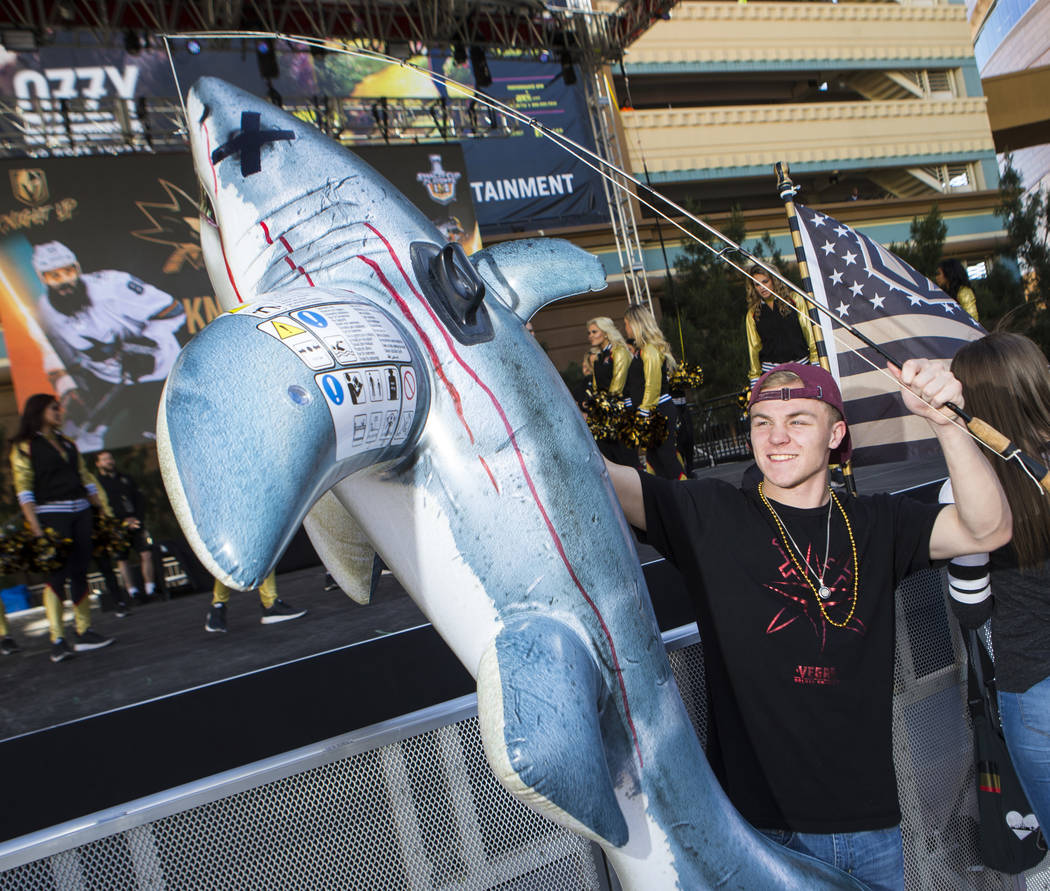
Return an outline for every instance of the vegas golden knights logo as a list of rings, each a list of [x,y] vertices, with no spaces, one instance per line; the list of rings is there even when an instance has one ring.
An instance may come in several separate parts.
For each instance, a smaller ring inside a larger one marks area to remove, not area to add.
[[[49,191],[46,177],[43,169],[33,168],[22,168],[9,171],[10,180],[13,194],[18,201],[30,207],[37,207],[46,203],[49,199]]]

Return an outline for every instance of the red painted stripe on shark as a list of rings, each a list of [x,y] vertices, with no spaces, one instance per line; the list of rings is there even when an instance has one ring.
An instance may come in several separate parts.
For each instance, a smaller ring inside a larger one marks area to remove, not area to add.
[[[497,494],[500,492],[499,487],[487,463],[483,457],[479,454],[478,459],[488,475]]]
[[[371,267],[404,314],[413,326],[426,347],[435,370],[453,400],[456,412],[467,432],[472,445],[475,439],[462,411],[462,402],[457,390],[445,374],[435,349],[429,338],[418,325],[407,304],[383,273],[375,261],[362,255],[357,255],[357,258]]]
[[[287,254],[284,258],[292,270],[305,277],[308,283],[312,287],[316,286],[308,273],[300,265],[299,267]],[[267,225],[264,220],[260,220],[259,224],[262,228],[266,242],[269,246],[274,244]],[[281,245],[285,248],[289,255],[294,251],[284,236],[278,236]]]
[[[243,297],[239,293],[226,253],[221,228],[219,231],[220,242],[224,264],[229,281],[239,302],[244,303]],[[204,133],[209,164],[213,174],[214,192],[217,196],[218,189],[217,180],[217,173],[215,169],[215,165],[211,162],[210,137],[207,127],[202,124],[201,129]]]
[[[369,223],[364,224],[382,241],[409,288],[427,311],[443,335],[449,350],[458,363],[489,397],[504,425],[535,503],[547,527],[555,547],[573,582],[595,615],[606,638],[623,700],[626,718],[631,730],[640,765],[644,767],[644,760],[639,746],[637,734],[631,715],[625,686],[611,634],[600,611],[579,580],[568,558],[561,540],[538,494],[519,447],[512,427],[498,399],[473,369],[460,356],[451,337],[426,299],[421,295],[404,269],[393,247],[381,232]]]

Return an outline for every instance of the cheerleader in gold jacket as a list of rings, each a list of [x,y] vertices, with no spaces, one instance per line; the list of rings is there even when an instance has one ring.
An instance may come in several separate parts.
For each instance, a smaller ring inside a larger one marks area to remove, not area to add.
[[[670,347],[649,309],[639,306],[632,306],[626,311],[624,324],[627,336],[632,339],[638,352],[628,371],[627,390],[638,417],[645,419],[652,414],[662,415],[666,422],[666,432],[659,442],[651,442],[645,446],[645,469],[652,474],[669,479],[686,479],[685,466],[676,450],[678,413],[669,390],[668,377],[677,364]]]
[[[10,457],[16,494],[27,526],[35,537],[43,537],[45,525],[72,544],[62,565],[48,575],[42,601],[50,627],[52,644],[51,661],[60,662],[72,657],[74,651],[87,651],[107,646],[114,641],[97,633],[90,626],[90,603],[86,572],[92,551],[93,506],[106,513],[108,508],[74,443],[59,432],[63,422],[63,407],[52,394],[35,394],[27,400],[18,431],[12,442]],[[73,602],[76,632],[72,649],[65,640],[62,602],[67,578],[70,583],[70,595]]]
[[[753,265],[747,270],[751,278],[747,279],[747,307],[745,325],[749,356],[749,379],[752,386],[762,374],[780,364],[791,362],[802,364],[818,364],[818,358],[813,330],[804,304],[796,300],[779,281],[775,281],[761,266]]]
[[[609,317],[594,317],[587,322],[587,335],[591,350],[591,392],[596,396],[603,393],[612,401],[622,399],[632,358],[631,352],[620,331]],[[616,463],[634,466],[638,464],[636,452],[627,446],[616,436],[610,435],[603,436],[595,435],[598,448],[603,455]]]

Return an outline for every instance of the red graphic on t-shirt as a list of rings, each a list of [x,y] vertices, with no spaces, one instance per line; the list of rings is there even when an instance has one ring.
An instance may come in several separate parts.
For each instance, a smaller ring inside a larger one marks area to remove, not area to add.
[[[839,684],[838,669],[832,666],[797,665],[793,678],[794,683],[806,685],[825,685],[831,686]]]
[[[813,589],[799,573],[793,561],[777,536],[771,541],[783,558],[778,568],[782,580],[765,586],[787,601],[771,619],[766,629],[766,634],[772,634],[787,628],[800,618],[806,620],[811,626],[823,652],[829,630],[840,630],[825,619]],[[829,555],[827,570],[824,574],[824,582],[832,593],[824,603],[824,609],[837,622],[843,621],[851,608],[853,595],[853,578],[849,558],[843,566],[835,556]],[[855,613],[841,630],[862,634],[867,630]],[[819,575],[822,567],[820,557],[814,553],[811,543],[804,557]]]

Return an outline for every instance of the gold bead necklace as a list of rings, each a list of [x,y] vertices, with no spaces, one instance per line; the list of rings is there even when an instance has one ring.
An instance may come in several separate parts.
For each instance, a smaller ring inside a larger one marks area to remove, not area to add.
[[[813,584],[808,573],[804,571],[795,554],[795,549],[791,545],[792,539],[781,519],[764,494],[762,481],[758,487],[758,494],[774,519],[785,547],[799,575],[803,577],[814,594],[820,610],[825,620],[834,627],[841,628],[847,626],[854,614],[858,600],[859,576],[859,564],[854,536],[848,516],[834,492],[829,488],[830,497],[839,510],[844,520],[849,538],[854,568],[853,593],[849,613],[844,621],[840,623],[833,620],[825,609],[824,599]],[[829,524],[828,538],[828,547],[830,547],[830,525]],[[826,571],[827,554],[826,553],[824,570]],[[829,504],[829,523],[831,509]]]

